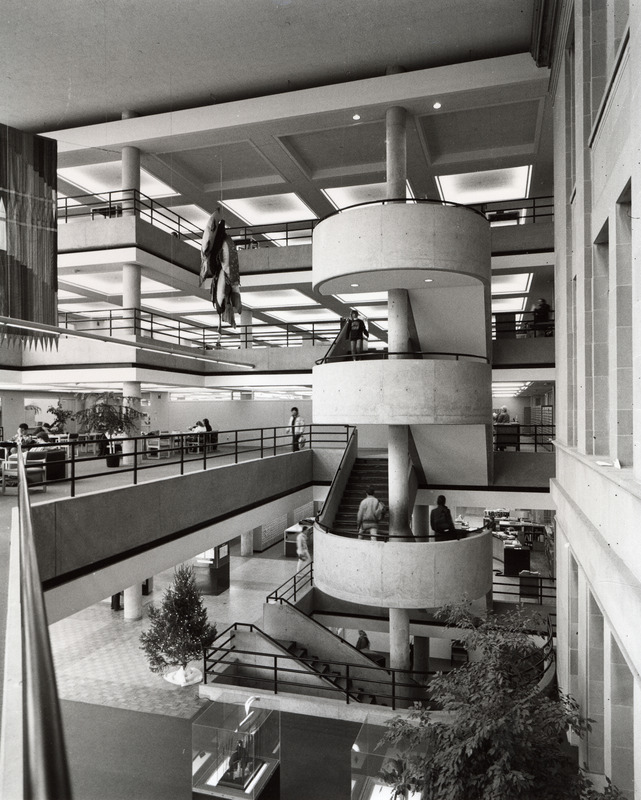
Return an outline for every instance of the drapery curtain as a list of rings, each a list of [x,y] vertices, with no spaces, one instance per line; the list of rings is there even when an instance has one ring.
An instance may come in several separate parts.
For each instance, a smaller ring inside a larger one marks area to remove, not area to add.
[[[57,143],[47,138],[22,132],[0,123],[0,316],[53,325],[57,325],[57,226],[56,211]],[[0,326],[0,343],[50,346],[57,338],[51,335],[9,326]]]

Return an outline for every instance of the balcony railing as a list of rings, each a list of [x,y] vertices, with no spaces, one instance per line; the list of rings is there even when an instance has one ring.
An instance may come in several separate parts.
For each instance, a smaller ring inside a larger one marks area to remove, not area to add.
[[[501,339],[516,339],[546,337],[554,337],[555,321],[554,311],[550,311],[548,321],[535,321],[535,312],[530,311],[522,312],[497,312],[492,315],[492,338],[496,340]]]
[[[82,194],[58,199],[58,222],[67,223],[80,219],[103,220],[134,214],[182,240],[200,248],[203,230],[169,208],[132,188],[94,194]],[[310,244],[314,228],[321,220],[314,218],[300,221],[228,227],[227,231],[240,249]],[[465,206],[460,206],[481,214],[487,218],[492,226],[516,225],[554,221],[553,197],[546,196]],[[336,210],[329,216],[363,206],[385,204],[434,204],[458,207],[457,203],[435,199],[396,198],[357,204]]]
[[[340,330],[340,320],[330,321],[290,323],[255,323],[222,328],[220,332],[214,328],[189,321],[183,318],[135,308],[126,308],[101,311],[86,310],[80,309],[58,313],[58,326],[81,332],[93,332],[114,337],[129,335],[189,348],[197,348],[201,350],[222,349],[240,349],[272,347],[297,347],[307,343],[316,346],[329,346]]]
[[[62,440],[41,445],[33,453],[38,459],[44,458],[46,462],[43,468],[44,479],[29,481],[30,486],[69,484],[71,497],[75,497],[78,483],[92,478],[126,474],[131,475],[131,483],[136,485],[145,472],[162,467],[169,467],[171,474],[183,475],[188,467],[190,471],[238,463],[245,460],[259,459],[290,452],[293,446],[292,435],[287,427],[266,427],[201,433],[161,431],[153,434],[108,439],[102,434],[67,434]],[[308,440],[307,447],[330,448],[345,447],[352,430],[349,425],[307,425],[305,433]],[[65,450],[65,456],[54,460],[47,456],[47,451],[60,451]],[[105,459],[115,464],[105,470]]]
[[[534,424],[504,423],[494,425],[494,450],[502,450],[513,449],[518,452],[554,452],[555,424]]]

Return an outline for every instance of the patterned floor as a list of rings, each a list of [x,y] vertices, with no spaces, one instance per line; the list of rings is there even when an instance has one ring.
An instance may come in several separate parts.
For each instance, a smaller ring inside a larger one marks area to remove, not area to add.
[[[125,620],[122,612],[112,611],[109,599],[49,626],[59,694],[64,699],[186,718],[192,717],[201,707],[197,686],[185,687],[175,686],[149,670],[144,654],[139,648],[139,636],[148,624],[147,610],[149,602],[161,600],[164,590],[173,578],[173,569],[154,577],[154,593],[144,598],[143,619],[138,621]],[[296,560],[283,558],[281,546],[276,545],[264,554],[256,554],[250,559],[231,554],[231,588],[219,596],[203,596],[210,622],[215,623],[219,632],[235,621],[261,623],[262,608],[266,595],[292,575],[296,568]]]

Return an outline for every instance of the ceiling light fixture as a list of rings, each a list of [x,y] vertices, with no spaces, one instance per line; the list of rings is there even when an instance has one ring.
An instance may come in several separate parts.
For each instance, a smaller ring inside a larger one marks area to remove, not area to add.
[[[424,278],[424,282],[433,282],[433,279],[429,278],[425,279]]]
[[[361,119],[360,115],[358,114],[354,114],[352,118],[353,120],[357,121]]]
[[[440,109],[441,107],[441,103],[437,101],[437,102],[434,103],[433,106],[434,109]]]
[[[359,285],[358,283],[353,283],[349,285],[353,288],[355,288],[359,287]]]

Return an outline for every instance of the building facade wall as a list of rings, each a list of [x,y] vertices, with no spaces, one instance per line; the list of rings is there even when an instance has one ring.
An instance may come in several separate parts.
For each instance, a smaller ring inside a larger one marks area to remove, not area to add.
[[[556,507],[558,599],[558,675],[561,688],[577,697],[584,714],[594,720],[592,731],[580,745],[580,758],[591,772],[606,774],[631,797],[641,798],[641,721],[639,717],[641,646],[637,623],[641,615],[641,562],[638,544],[638,523],[641,513],[641,227],[637,219],[641,205],[641,129],[635,121],[641,97],[638,77],[641,73],[641,4],[625,0],[579,1],[563,4],[553,76],[555,155],[557,433],[557,476],[551,488]]]

